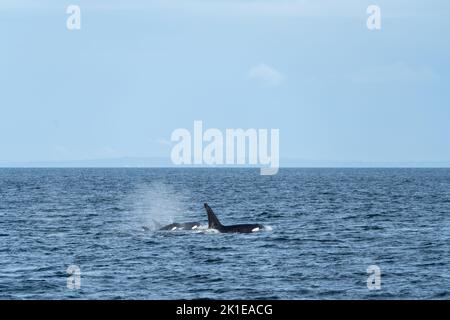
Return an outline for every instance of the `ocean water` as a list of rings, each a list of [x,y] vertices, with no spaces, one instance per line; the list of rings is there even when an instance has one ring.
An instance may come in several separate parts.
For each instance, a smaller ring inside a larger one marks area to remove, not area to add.
[[[0,169],[0,299],[7,299],[314,299],[450,299],[450,169],[281,169],[276,176],[260,176],[258,169],[176,169]],[[157,231],[153,228],[160,223],[198,221],[208,225],[203,206],[205,201],[212,207],[223,224],[248,223],[263,223],[269,230],[248,234],[221,234],[202,229],[195,231]],[[381,271],[381,289],[369,291],[367,267],[377,265]],[[69,289],[67,267],[76,265],[81,272],[79,289]]]

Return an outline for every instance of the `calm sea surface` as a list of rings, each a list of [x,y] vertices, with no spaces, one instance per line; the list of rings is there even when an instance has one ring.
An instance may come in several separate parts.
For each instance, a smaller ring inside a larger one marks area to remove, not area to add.
[[[450,169],[281,169],[276,176],[259,176],[259,169],[0,169],[0,299],[190,299],[195,298],[240,299],[450,299]],[[212,207],[223,224],[248,223],[263,223],[270,230],[248,234],[218,234],[208,230],[186,231],[154,231],[155,225],[173,222],[198,221],[208,225],[203,206],[205,201]],[[381,269],[381,290],[369,290],[367,286],[367,267],[375,265]],[[81,288],[73,290],[67,288],[67,267],[76,265],[81,270]],[[152,229],[144,232],[143,225]]]

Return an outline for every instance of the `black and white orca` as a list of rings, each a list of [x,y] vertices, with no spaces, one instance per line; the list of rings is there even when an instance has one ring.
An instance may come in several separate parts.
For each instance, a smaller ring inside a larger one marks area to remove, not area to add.
[[[217,217],[213,211],[206,202],[204,204],[208,217],[208,227],[211,229],[215,229],[222,233],[250,233],[262,230],[264,229],[264,226],[260,224],[242,224],[225,226],[221,224]]]
[[[196,222],[175,223],[174,223],[161,227],[161,225],[155,222],[155,227],[156,225],[157,230],[164,231],[185,230],[194,230],[200,227],[202,223]],[[142,227],[144,231],[149,231],[152,229],[146,226],[144,226]]]
[[[200,227],[202,225],[198,222],[188,222],[184,223],[173,223],[162,227],[157,230],[167,230],[171,231],[176,230],[194,230]]]

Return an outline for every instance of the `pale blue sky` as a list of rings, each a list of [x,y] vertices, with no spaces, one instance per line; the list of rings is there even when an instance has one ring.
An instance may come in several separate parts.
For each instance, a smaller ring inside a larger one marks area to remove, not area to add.
[[[203,120],[205,128],[280,128],[280,158],[296,158],[314,160],[389,162],[450,161],[450,1],[363,0],[259,1],[191,0],[145,1],[132,0],[102,1],[39,1],[1,0],[0,10],[0,162],[59,161],[87,159],[131,157],[170,157],[170,133],[177,128],[192,128],[194,120]],[[79,4],[82,12],[81,31],[66,30],[66,7],[70,4]],[[370,32],[366,26],[368,4],[379,4],[382,15],[382,30]]]

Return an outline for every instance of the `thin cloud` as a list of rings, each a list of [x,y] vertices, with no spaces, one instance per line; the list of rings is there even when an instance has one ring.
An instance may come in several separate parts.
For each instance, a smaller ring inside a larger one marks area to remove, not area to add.
[[[249,70],[248,75],[249,79],[257,81],[262,84],[268,86],[279,86],[285,79],[284,75],[280,72],[274,68],[263,63],[259,65],[254,67]]]

